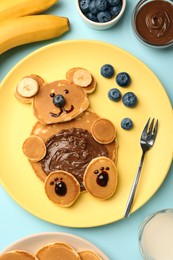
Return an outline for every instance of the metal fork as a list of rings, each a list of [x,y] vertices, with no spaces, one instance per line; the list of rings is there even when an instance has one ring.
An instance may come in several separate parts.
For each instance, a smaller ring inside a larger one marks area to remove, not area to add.
[[[149,118],[142,132],[140,140],[140,145],[142,149],[142,154],[140,162],[137,173],[136,174],[131,190],[127,203],[125,211],[124,217],[128,217],[130,213],[131,208],[133,203],[136,191],[140,176],[143,163],[145,154],[154,144],[156,137],[158,129],[158,120],[156,120],[155,126],[154,123],[154,117],[151,122],[150,124],[150,118]]]

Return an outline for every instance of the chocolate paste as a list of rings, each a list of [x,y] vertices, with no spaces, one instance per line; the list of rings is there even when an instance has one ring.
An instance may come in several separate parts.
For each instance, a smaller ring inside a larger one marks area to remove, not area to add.
[[[136,17],[136,27],[138,32],[143,38],[143,39],[152,44],[157,45],[163,45],[168,43],[172,41],[173,39],[173,4],[170,3],[162,0],[155,0],[147,3],[142,6],[141,7]]]
[[[42,159],[41,164],[44,171],[47,175],[51,172],[57,170],[63,170],[68,172],[74,175],[79,182],[81,186],[81,190],[85,190],[83,183],[83,175],[86,168],[88,164],[92,159],[100,156],[104,156],[108,157],[108,152],[105,146],[96,142],[93,138],[91,134],[87,130],[79,128],[74,128],[70,129],[66,129],[62,130],[57,134],[51,137],[46,143],[47,153],[44,159]]]

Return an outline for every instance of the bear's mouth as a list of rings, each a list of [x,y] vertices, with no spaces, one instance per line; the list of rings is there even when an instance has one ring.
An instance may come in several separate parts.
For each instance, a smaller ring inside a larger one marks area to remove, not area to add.
[[[60,111],[57,113],[50,112],[50,115],[53,117],[59,117],[63,112],[67,114],[68,113],[72,112],[74,110],[74,106],[72,104],[70,108],[71,109],[65,109],[64,107],[60,107]]]

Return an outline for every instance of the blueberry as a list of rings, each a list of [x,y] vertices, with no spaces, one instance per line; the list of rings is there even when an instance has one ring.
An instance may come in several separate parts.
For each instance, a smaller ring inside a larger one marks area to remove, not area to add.
[[[121,0],[107,0],[107,1],[111,6],[115,6],[121,4],[122,6]]]
[[[96,8],[100,11],[102,11],[106,10],[107,6],[107,0],[95,0],[96,6]]]
[[[56,107],[63,107],[64,106],[66,101],[65,102],[65,98],[61,95],[59,94],[53,97],[53,102]]]
[[[123,104],[128,107],[135,107],[137,104],[138,100],[136,96],[133,92],[127,92],[127,93],[123,95],[122,100]]]
[[[106,187],[109,180],[109,176],[107,172],[104,171],[102,172],[98,175],[96,180],[98,185],[102,187]]]
[[[89,9],[90,13],[94,14],[94,15],[98,13],[99,12],[96,6],[96,4],[95,0],[92,0],[89,5]]]
[[[109,99],[116,102],[120,100],[121,98],[121,93],[117,88],[113,88],[108,91],[108,95]]]
[[[80,6],[80,8],[83,13],[87,13],[89,10],[89,8],[90,0],[80,0],[79,4]]]
[[[114,70],[113,66],[109,64],[106,64],[102,66],[100,72],[103,77],[107,78],[111,78],[114,74]]]
[[[57,181],[55,187],[55,193],[60,196],[65,196],[67,192],[67,188],[66,184],[62,181]]]
[[[121,122],[121,127],[126,130],[129,130],[133,128],[133,123],[131,119],[129,118],[124,118]]]
[[[129,85],[131,81],[131,79],[128,73],[124,72],[120,72],[122,73],[117,74],[116,79],[117,84],[120,86],[125,87]]]
[[[92,12],[90,12],[86,14],[86,17],[92,21],[97,22],[98,22],[97,16],[96,15],[91,13]]]
[[[118,6],[111,6],[109,10],[112,16],[115,17],[120,13],[122,6],[120,5],[116,5]]]
[[[112,18],[112,16],[110,12],[108,11],[102,11],[98,13],[97,16],[99,22],[102,23],[110,21]]]

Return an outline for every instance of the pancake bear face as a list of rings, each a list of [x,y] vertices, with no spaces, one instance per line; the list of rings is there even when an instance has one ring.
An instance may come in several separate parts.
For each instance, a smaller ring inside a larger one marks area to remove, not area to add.
[[[40,89],[33,99],[33,103],[34,113],[38,120],[46,124],[49,124],[63,122],[71,120],[79,115],[88,108],[89,102],[85,91],[80,87],[70,83],[65,80],[60,80],[48,84],[44,84]]]

